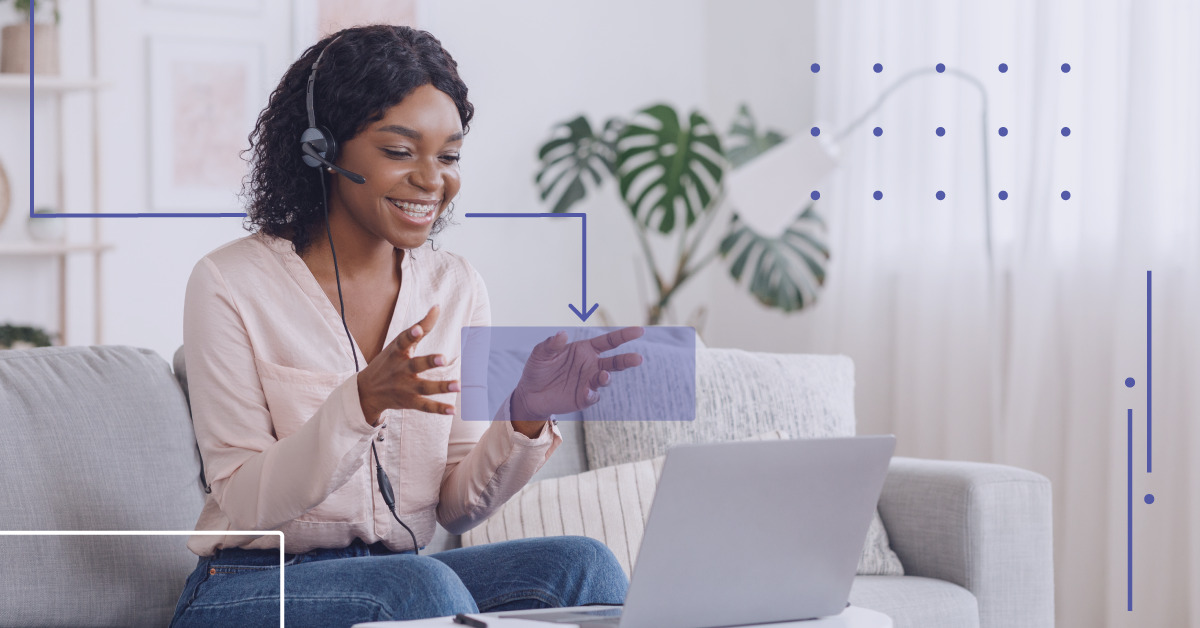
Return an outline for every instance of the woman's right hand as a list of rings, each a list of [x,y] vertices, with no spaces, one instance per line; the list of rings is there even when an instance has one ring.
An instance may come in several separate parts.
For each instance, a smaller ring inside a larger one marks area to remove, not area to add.
[[[368,423],[373,426],[377,424],[382,411],[389,409],[411,409],[438,414],[454,414],[454,406],[429,399],[426,395],[460,391],[460,383],[456,380],[432,381],[417,377],[422,371],[444,365],[445,356],[437,354],[412,357],[417,342],[432,329],[438,318],[439,306],[433,305],[423,320],[401,333],[390,343],[358,375],[358,390],[362,409]]]

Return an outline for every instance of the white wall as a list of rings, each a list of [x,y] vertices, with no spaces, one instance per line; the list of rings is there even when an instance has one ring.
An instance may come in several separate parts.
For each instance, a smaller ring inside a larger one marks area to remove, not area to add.
[[[812,3],[661,0],[650,3],[631,0],[574,2],[543,0],[498,3],[481,1],[419,2],[419,26],[437,35],[457,60],[477,113],[463,150],[464,187],[454,205],[458,223],[438,236],[443,247],[467,256],[488,281],[496,325],[579,324],[566,305],[580,303],[580,220],[463,218],[466,212],[543,212],[533,181],[536,151],[555,123],[585,112],[595,124],[657,102],[669,102],[685,113],[698,107],[725,133],[738,103],[747,101],[764,124],[788,133],[807,127],[811,118],[810,78],[806,70],[812,50]],[[293,57],[292,22],[295,11],[287,0],[265,0],[263,13],[239,15],[158,8],[142,0],[103,0],[99,21],[99,75],[112,86],[101,95],[101,207],[106,212],[146,211],[149,182],[146,37],[156,33],[187,35],[220,33],[231,38],[260,38],[267,56],[266,75],[271,89]],[[184,286],[195,262],[208,251],[246,233],[237,218],[109,219],[99,221],[103,239],[117,248],[104,258],[104,343],[152,347],[168,359],[180,342]],[[610,183],[582,205],[589,214],[588,301],[599,302],[613,324],[644,323],[646,294],[638,298],[636,261],[641,259],[630,218]],[[747,291],[732,286],[719,262],[676,297],[674,324],[680,324],[698,305],[756,307]],[[73,267],[72,344],[91,344],[90,268],[85,259]],[[65,38],[63,56],[74,60],[70,72],[87,73],[86,18],[87,1],[63,0],[63,11],[83,35]],[[710,313],[705,339],[712,345],[738,345],[745,331],[718,310]],[[7,268],[0,270],[0,287],[15,286],[30,302],[50,301],[41,316],[52,322],[53,299],[17,281]],[[86,240],[90,232],[84,220],[72,225],[73,237]],[[6,300],[0,318],[15,310]],[[667,253],[674,253],[674,242],[662,242]],[[0,237],[14,230],[13,220]]]

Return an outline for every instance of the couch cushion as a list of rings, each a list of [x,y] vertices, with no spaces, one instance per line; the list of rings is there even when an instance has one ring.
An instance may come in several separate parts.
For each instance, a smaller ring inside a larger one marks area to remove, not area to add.
[[[680,444],[720,442],[779,429],[795,438],[843,437],[855,435],[853,362],[847,356],[756,353],[735,349],[698,349],[695,353],[696,401],[694,421],[624,421],[602,420],[585,422],[586,445],[589,469],[651,458],[664,454],[669,446]],[[632,369],[614,374],[612,385],[615,389],[621,380],[635,380],[647,371]],[[588,409],[583,409],[584,420],[592,418]]]
[[[0,473],[5,489],[0,505],[0,530],[109,530],[192,531],[204,501],[198,481],[199,462],[185,399],[167,363],[153,351],[121,346],[56,347],[0,352]],[[0,602],[6,625],[74,626],[167,625],[196,557],[185,548],[186,536],[0,536]]]
[[[893,628],[979,628],[979,612],[976,598],[967,590],[957,585],[937,579],[912,576],[858,576],[854,579],[849,598],[851,604],[885,613],[893,619]]]

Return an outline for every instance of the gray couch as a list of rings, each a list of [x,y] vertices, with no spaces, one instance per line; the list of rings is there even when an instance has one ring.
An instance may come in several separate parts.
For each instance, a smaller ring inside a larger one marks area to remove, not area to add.
[[[0,351],[0,478],[5,488],[0,504],[0,530],[103,530],[184,531],[192,529],[203,502],[200,462],[190,424],[182,351],[175,355],[175,371],[153,351],[120,345]],[[907,576],[857,576],[849,600],[854,604],[888,613],[898,627],[1050,627],[1054,621],[1050,483],[1039,474],[1001,465],[894,458],[879,504],[880,514]],[[0,626],[165,626],[196,559],[184,546],[187,536],[0,536]],[[562,420],[564,445],[540,471],[537,480],[586,470],[582,431],[578,422]],[[457,546],[459,540],[440,529],[426,552]]]

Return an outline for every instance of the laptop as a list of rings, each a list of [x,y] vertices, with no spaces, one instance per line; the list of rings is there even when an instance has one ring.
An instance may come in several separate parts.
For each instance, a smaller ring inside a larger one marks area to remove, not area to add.
[[[596,627],[645,628],[709,628],[813,619],[840,614],[848,604],[848,595],[895,445],[894,435],[844,438],[742,442],[676,446],[667,453],[624,605],[499,613],[499,617]]]

